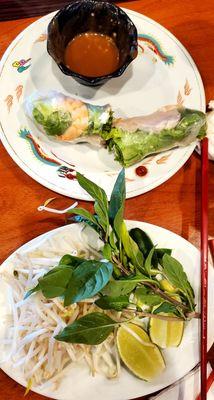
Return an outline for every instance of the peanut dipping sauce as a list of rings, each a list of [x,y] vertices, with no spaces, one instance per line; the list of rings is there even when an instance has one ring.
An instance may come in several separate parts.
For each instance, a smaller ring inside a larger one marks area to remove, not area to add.
[[[106,35],[92,32],[82,33],[83,34],[78,35],[71,40],[66,47],[64,57],[64,61],[66,66],[73,71],[82,75],[89,77],[98,77],[109,74],[115,71],[119,66],[119,51],[113,39]]]

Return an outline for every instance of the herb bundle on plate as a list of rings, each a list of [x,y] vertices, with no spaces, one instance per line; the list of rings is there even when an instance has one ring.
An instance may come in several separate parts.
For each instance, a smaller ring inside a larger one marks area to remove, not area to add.
[[[113,332],[117,332],[117,343],[121,358],[131,370],[134,370],[124,349],[128,346],[133,346],[132,339],[137,336],[144,348],[153,352],[150,356],[154,359],[158,355],[157,369],[162,371],[164,363],[162,356],[157,346],[163,347],[178,346],[183,337],[184,321],[196,316],[195,310],[194,293],[180,262],[171,256],[172,250],[167,248],[158,248],[144,231],[138,228],[134,228],[129,231],[124,220],[125,192],[125,174],[123,169],[118,176],[109,203],[104,190],[77,172],[77,179],[82,188],[86,190],[94,200],[94,214],[82,208],[71,209],[73,213],[94,231],[102,243],[100,259],[96,260],[81,258],[67,254],[62,257],[59,264],[39,279],[38,284],[27,293],[26,297],[40,290],[46,299],[57,297],[63,298],[65,307],[92,297],[99,311],[92,312],[75,320],[72,324],[68,325],[54,338],[59,341],[97,345],[101,343]],[[117,311],[132,310],[135,317],[118,322],[106,314],[108,309]],[[148,329],[150,337],[138,322],[149,317]],[[142,372],[133,371],[142,378],[147,379]],[[167,334],[160,333],[165,329]]]

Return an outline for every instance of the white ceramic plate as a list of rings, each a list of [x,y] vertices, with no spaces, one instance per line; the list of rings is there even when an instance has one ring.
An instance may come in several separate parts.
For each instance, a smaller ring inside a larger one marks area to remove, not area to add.
[[[37,392],[52,398],[62,400],[84,400],[88,398],[95,400],[99,400],[101,398],[111,400],[119,400],[130,399],[152,393],[165,387],[173,383],[182,377],[196,365],[199,361],[199,351],[200,337],[199,330],[200,324],[199,320],[192,320],[186,325],[182,342],[178,348],[165,349],[163,353],[166,363],[166,369],[160,376],[151,383],[140,380],[123,368],[121,375],[118,379],[109,380],[99,375],[92,377],[89,373],[88,368],[84,365],[80,365],[66,370],[65,374],[62,378],[60,386],[56,391],[33,389]],[[194,246],[179,236],[171,232],[160,227],[145,223],[134,221],[128,221],[128,227],[130,228],[138,226],[146,231],[151,237],[151,239],[161,247],[168,247],[173,249],[173,255],[182,263],[195,292],[196,298],[197,308],[200,308],[200,253]],[[59,228],[42,235],[26,244],[9,257],[3,264],[1,268],[2,271],[6,269],[9,271],[12,266],[14,257],[16,253],[27,253],[31,252],[36,248],[43,252],[47,249],[50,255],[51,249],[57,248],[66,253],[69,252],[69,243],[72,250],[72,243],[78,236],[82,224],[74,224]],[[213,295],[214,285],[214,271],[210,267],[209,276],[209,301],[208,342],[210,348],[214,338],[213,330],[214,320],[214,299]],[[4,315],[9,313],[6,302],[8,287],[0,280],[0,339],[7,327],[6,323],[4,323]],[[20,370],[14,370],[12,364],[8,363],[0,366],[11,378],[25,386],[25,382]],[[1,348],[1,355],[4,356],[3,351]]]
[[[80,188],[72,173],[73,167],[104,188],[109,196],[118,173],[121,167],[106,149],[97,150],[85,144],[74,145],[53,142],[40,133],[34,125],[28,120],[23,111],[23,102],[26,97],[36,90],[45,90],[54,89],[95,104],[102,104],[110,103],[115,111],[115,116],[131,116],[147,114],[167,104],[183,104],[188,107],[205,111],[205,99],[203,85],[196,65],[184,47],[171,33],[151,19],[130,10],[125,10],[138,28],[139,38],[139,54],[137,58],[120,78],[112,79],[100,88],[92,88],[80,85],[70,77],[64,75],[58,68],[46,51],[46,29],[54,13],[41,18],[26,29],[14,40],[7,50],[2,59],[0,67],[0,103],[1,139],[6,149],[17,164],[31,177],[48,188],[64,195],[80,199],[89,200],[90,196]],[[187,147],[173,150],[151,157],[136,165],[126,169],[127,187],[127,198],[144,193],[156,187],[167,180],[181,168],[193,151],[195,143]],[[147,176],[141,177],[137,176],[135,172],[136,167],[143,164],[148,168]]]

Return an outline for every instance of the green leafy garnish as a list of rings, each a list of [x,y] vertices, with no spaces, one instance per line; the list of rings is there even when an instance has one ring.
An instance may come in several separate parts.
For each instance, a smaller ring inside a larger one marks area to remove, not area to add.
[[[106,286],[102,292],[102,293],[106,295],[115,297],[128,294],[132,292],[135,288],[140,281],[141,283],[141,279],[136,279],[138,278],[131,280],[119,279],[121,280],[114,280],[110,281],[108,285]]]
[[[96,305],[105,310],[109,310],[111,309],[115,310],[120,311],[125,308],[130,304],[129,300],[129,296],[123,295],[117,297],[111,296],[103,296],[101,297],[97,300],[95,302]]]
[[[146,232],[139,228],[132,228],[129,233],[132,238],[137,244],[139,248],[143,254],[145,258],[146,258],[151,250],[154,246],[154,245],[151,239]]]
[[[150,275],[152,267],[152,261],[155,249],[154,246],[150,251],[145,261],[144,267],[148,275]]]
[[[113,319],[102,313],[95,312],[87,315],[77,320],[72,324],[69,325],[60,332],[55,338],[56,340],[65,342],[74,343],[81,343],[91,345],[96,345],[102,343],[109,335],[119,324],[119,323],[113,320]]]
[[[138,269],[142,270],[143,268],[144,257],[140,250],[138,246],[131,237],[128,231],[125,223],[121,216],[121,209],[119,209],[119,210],[115,217],[114,223],[114,227],[117,234],[118,238],[121,242],[126,254],[130,260],[133,265]]]
[[[141,229],[139,228],[132,228],[129,233],[132,238],[137,244],[140,250],[144,256],[144,259],[148,257],[151,250],[155,247],[151,239],[147,233]],[[157,268],[158,264],[158,257],[157,252],[155,249],[152,253],[152,257],[150,261],[151,266],[150,264],[149,271],[152,267]]]
[[[122,278],[124,279],[111,280],[108,284],[103,290],[102,293],[111,296],[118,296],[127,294],[131,292],[135,289],[138,284],[142,283],[146,283],[153,284],[159,286],[158,282],[145,276],[141,275],[136,275],[127,279]]]
[[[118,176],[113,189],[109,204],[105,191],[97,185],[79,173],[77,173],[77,178],[81,187],[88,192],[95,201],[94,206],[94,214],[82,208],[72,209],[70,212],[79,216],[96,232],[96,238],[102,240],[101,254],[97,255],[102,261],[86,259],[66,254],[60,259],[59,264],[39,279],[36,287],[29,290],[25,297],[40,291],[47,298],[60,297],[64,299],[65,306],[96,296],[95,303],[100,309],[121,311],[126,308],[135,310],[143,315],[147,314],[142,306],[149,306],[150,314],[161,314],[173,314],[185,320],[195,310],[194,293],[181,264],[171,256],[171,249],[163,248],[157,248],[147,233],[139,228],[135,228],[128,231],[124,218],[125,198],[125,173],[123,169]],[[101,343],[120,324],[103,313],[94,313],[84,316],[65,328],[55,339],[74,343],[97,344]],[[174,291],[179,292],[177,297],[165,289],[168,285],[161,285],[163,281],[172,285]]]
[[[155,251],[155,253],[158,259],[159,264],[160,263],[165,253],[166,254],[170,255],[172,254],[172,250],[171,249],[163,248],[156,248]]]
[[[180,290],[187,299],[188,303],[192,311],[195,307],[194,300],[194,294],[193,290],[191,286],[180,262],[171,256],[167,254],[165,254],[162,259],[163,271],[163,272],[171,284]]]
[[[163,301],[162,297],[158,295],[153,293],[150,289],[144,286],[142,286],[138,288],[134,292],[137,303],[137,305],[142,306],[142,305],[153,306],[157,305],[163,302]]]
[[[73,259],[73,264],[66,265],[60,264],[56,267],[40,278],[37,286],[29,291],[25,296],[25,298],[34,293],[40,290],[46,298],[63,297],[64,299],[64,305],[67,306],[73,303],[93,296],[103,289],[103,288],[109,281],[112,275],[113,267],[111,263],[107,262],[102,262],[94,260],[90,260],[78,259],[82,261],[77,264],[78,258],[67,255],[64,256],[66,261],[71,263]]]
[[[106,286],[110,279],[113,271],[113,267],[111,263],[107,262],[103,262],[94,260],[89,260],[79,265],[74,271],[64,294],[64,305],[67,306],[71,304],[94,296]]]
[[[108,260],[112,261],[112,249],[110,244],[109,243],[105,243],[105,244],[102,251],[103,257]]]
[[[111,223],[112,225],[117,214],[120,209],[124,208],[125,199],[126,195],[125,182],[125,171],[123,168],[118,176],[113,189],[110,200],[109,205],[109,219]]]
[[[64,265],[60,264],[62,265],[56,267],[51,270],[38,280],[38,285],[34,288],[30,290],[26,293],[25,298],[29,297],[32,294],[36,292],[41,290],[43,294],[46,298],[51,298],[58,297],[63,295],[72,275],[73,271],[73,268],[69,265]]]
[[[180,312],[179,314],[177,307],[171,303],[167,302],[163,302],[159,307],[157,307],[153,310],[153,314],[165,313],[166,314],[174,314],[180,316]]]
[[[65,255],[61,258],[59,262],[59,266],[68,265],[74,268],[76,267],[85,261],[83,258],[78,257],[68,254]]]
[[[40,287],[39,282],[35,287],[31,289],[27,292],[25,293],[24,298],[25,299],[26,299],[33,294],[41,290]]]
[[[95,201],[94,206],[98,218],[98,222],[105,233],[106,231],[105,237],[108,237],[109,231],[109,227],[108,206],[108,200],[105,191],[93,182],[89,180],[81,174],[77,173],[77,176],[78,182],[82,188],[86,190],[91,196]],[[94,222],[95,223],[96,222],[92,220],[92,222]],[[87,218],[87,215],[84,216]]]
[[[94,225],[99,227],[99,225],[96,218],[88,211],[82,208],[74,208],[76,209],[72,209],[72,213],[78,215],[79,215],[85,218],[85,220],[87,220],[93,224],[92,226]]]

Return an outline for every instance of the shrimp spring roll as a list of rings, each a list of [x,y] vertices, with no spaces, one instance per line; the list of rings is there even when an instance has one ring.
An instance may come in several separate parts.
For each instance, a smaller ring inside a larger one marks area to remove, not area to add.
[[[41,131],[50,137],[63,141],[84,141],[87,137],[98,134],[101,135],[103,131],[107,132],[111,129],[112,121],[112,113],[110,105],[99,106],[90,104],[77,99],[72,98],[55,91],[50,91],[46,93],[35,92],[25,101],[25,109],[26,113],[36,124]]]
[[[106,140],[110,151],[114,151],[115,155],[115,159],[119,161],[123,166],[128,167],[141,160],[150,154],[157,153],[179,146],[185,146],[193,142],[197,139],[203,138],[206,134],[206,117],[204,113],[199,111],[183,108],[177,108],[169,106],[159,110],[150,115],[146,116],[114,120],[113,127],[110,132],[105,135]]]
[[[177,147],[185,146],[199,139],[203,138],[206,134],[206,117],[203,112],[182,107],[171,106],[167,106],[149,115],[123,119],[117,119],[113,120],[113,113],[109,104],[102,106],[89,104],[77,99],[72,98],[55,91],[51,91],[45,94],[35,93],[26,100],[25,105],[25,109],[28,116],[37,124],[38,128],[48,136],[57,140],[66,141],[73,143],[80,142],[88,142],[92,144],[105,144],[110,150],[114,152],[115,159],[120,162],[123,166],[128,167],[140,161],[148,155],[168,150]]]

